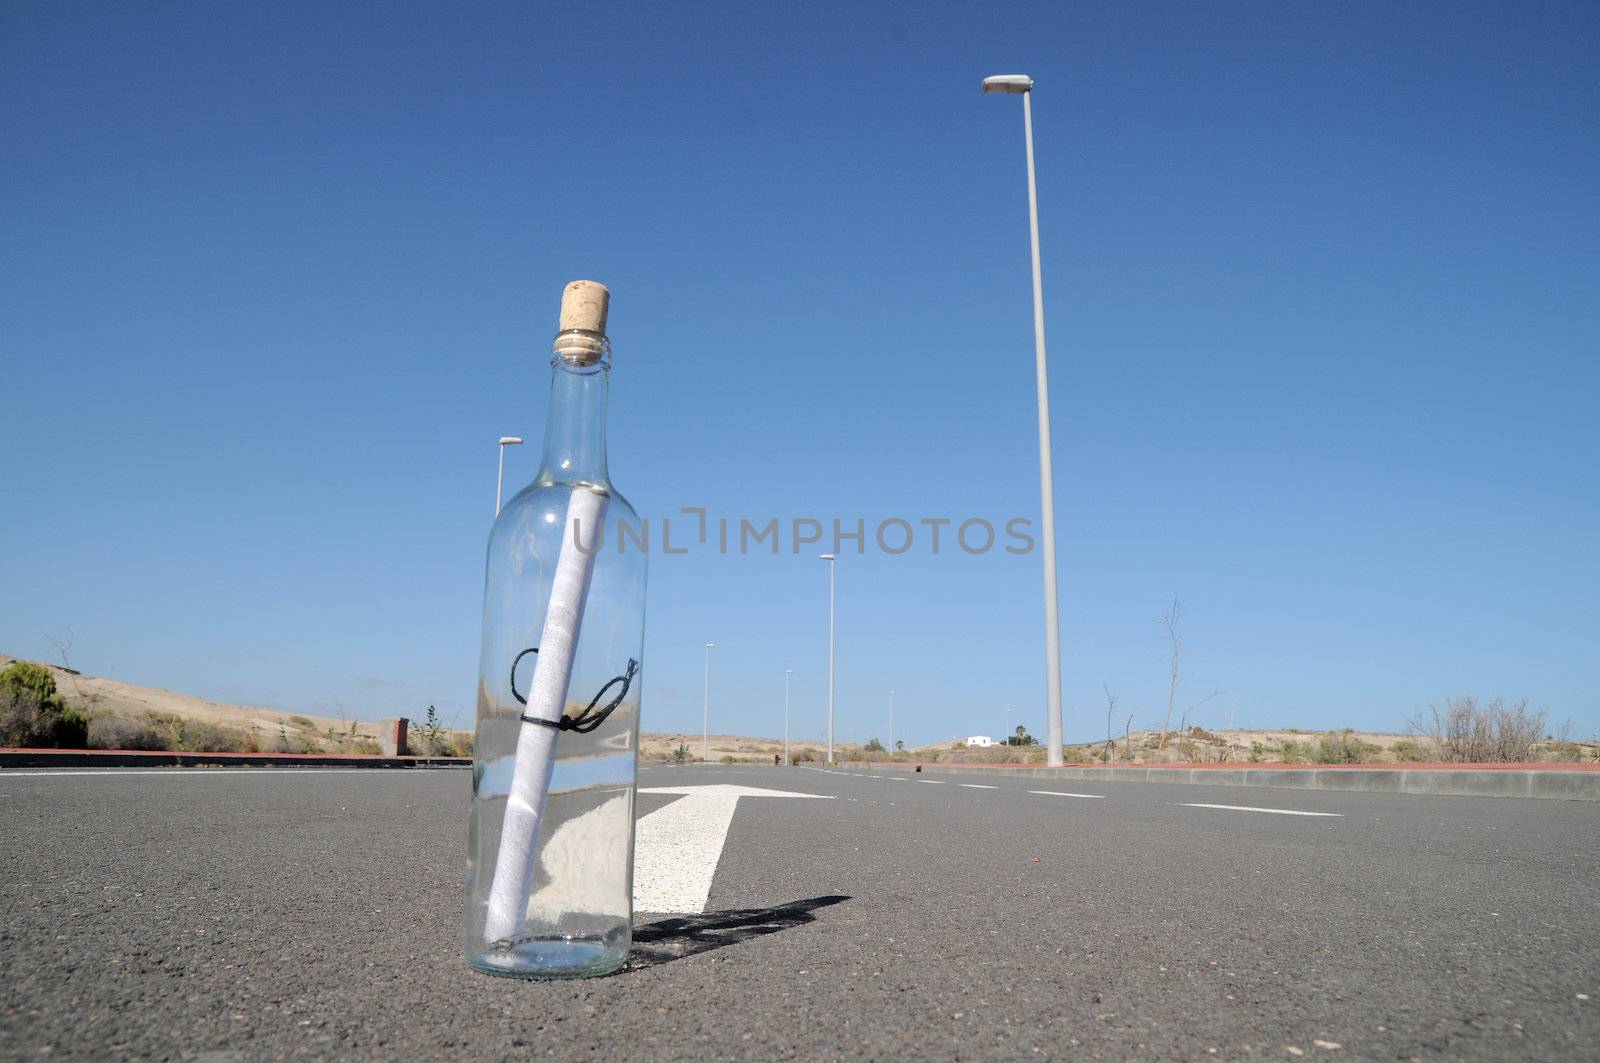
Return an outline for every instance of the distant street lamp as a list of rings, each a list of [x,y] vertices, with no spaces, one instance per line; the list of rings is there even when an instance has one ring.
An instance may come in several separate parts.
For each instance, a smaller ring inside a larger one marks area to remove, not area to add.
[[[834,722],[835,688],[835,571],[836,554],[819,554],[820,559],[829,562],[829,616],[828,663],[828,719],[827,742],[827,761],[830,765],[834,763]]]
[[[895,690],[889,691],[889,734],[890,738],[889,751],[892,756],[896,749],[895,740],[894,717],[894,708]]]
[[[790,766],[790,744],[789,740],[790,728],[790,690],[792,678],[794,673],[794,669],[785,669],[785,700],[784,723],[784,766]]]
[[[717,645],[713,642],[707,642],[705,647],[704,693],[703,714],[703,761],[709,762],[709,666],[710,650]]]
[[[1030,226],[1036,367],[1037,407],[1039,430],[1045,613],[1048,748],[1047,763],[1052,766],[1063,766],[1063,740],[1059,613],[1054,520],[1053,483],[1047,367],[1042,298],[1042,286],[1031,104],[1032,79],[1023,74],[989,76],[983,83],[984,93],[1020,94],[1023,98]]]
[[[522,445],[523,439],[519,437],[505,436],[498,439],[499,453],[499,468],[497,478],[497,491],[495,512],[497,517],[500,512],[502,505],[505,448],[511,445]]]

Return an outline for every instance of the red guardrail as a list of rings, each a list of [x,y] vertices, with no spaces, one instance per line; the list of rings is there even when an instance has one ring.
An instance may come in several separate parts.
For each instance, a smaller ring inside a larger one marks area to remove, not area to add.
[[[0,767],[87,766],[191,766],[201,764],[249,764],[290,766],[407,767],[420,765],[471,765],[472,758],[437,756],[390,756],[376,754],[296,753],[116,750],[0,747]]]

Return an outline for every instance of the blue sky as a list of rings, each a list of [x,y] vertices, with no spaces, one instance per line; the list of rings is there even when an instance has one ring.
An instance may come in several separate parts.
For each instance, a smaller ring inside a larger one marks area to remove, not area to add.
[[[1600,10],[1591,5],[1347,4],[669,5],[31,4],[0,11],[0,353],[7,396],[0,424],[0,651],[40,657],[70,627],[80,669],[228,700],[367,717],[440,709],[469,721],[498,435],[542,436],[549,339],[562,283],[591,276],[613,287],[612,474],[641,513],[862,520],[1038,516],[1021,104],[978,92],[986,73],[1033,75],[1056,459],[1069,738],[1104,735],[1103,682],[1146,724],[1164,708],[1165,649],[1155,619],[1175,596],[1185,604],[1187,704],[1219,688],[1198,723],[1389,728],[1445,694],[1525,697],[1588,734],[1600,728],[1595,392],[1600,382]],[[897,689],[899,733],[915,742],[1044,722],[1039,557],[927,551],[848,554],[839,562],[838,734],[887,737],[887,690]],[[794,735],[822,736],[826,661],[826,566],[788,553],[652,558],[644,726],[698,729],[703,642],[715,639],[714,730],[778,734],[785,668],[796,668]],[[538,465],[535,445],[510,453],[507,479],[520,486]]]

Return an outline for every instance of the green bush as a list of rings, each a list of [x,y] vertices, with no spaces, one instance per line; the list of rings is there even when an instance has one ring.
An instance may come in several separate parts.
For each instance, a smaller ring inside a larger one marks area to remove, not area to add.
[[[808,762],[813,762],[818,759],[816,751],[808,748],[804,749],[792,749],[790,758],[791,764],[798,764]]]
[[[0,690],[11,691],[33,695],[42,701],[56,694],[56,684],[53,676],[48,668],[28,661],[15,661],[0,673]]]
[[[1293,740],[1283,740],[1280,749],[1280,761],[1284,763],[1300,763],[1304,759],[1298,743]]]
[[[733,764],[737,763],[737,759],[731,754],[726,754],[721,757],[721,763],[726,764]]]
[[[88,718],[57,694],[55,679],[48,668],[25,661],[16,661],[0,672],[0,746],[30,747],[82,748],[87,744]]]
[[[878,738],[873,738],[868,741],[864,747],[865,752],[886,752],[885,748]]]
[[[1406,738],[1395,742],[1391,748],[1391,752],[1397,762],[1403,763],[1410,762],[1418,762],[1424,760],[1422,752],[1414,741]]]
[[[294,727],[305,730],[314,730],[315,726],[314,722],[305,716],[299,715],[292,715],[289,719],[289,723]]]
[[[1354,734],[1352,729],[1348,728],[1341,732],[1331,732],[1321,736],[1314,751],[1313,758],[1318,764],[1360,764],[1370,762],[1378,748],[1362,741]]]

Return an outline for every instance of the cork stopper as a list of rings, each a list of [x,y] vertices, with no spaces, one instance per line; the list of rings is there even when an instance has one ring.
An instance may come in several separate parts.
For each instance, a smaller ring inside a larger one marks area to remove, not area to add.
[[[609,344],[605,336],[610,291],[597,281],[578,280],[568,284],[563,291],[558,330],[552,352],[560,359],[573,366],[609,365]]]
[[[568,284],[563,291],[559,327],[562,331],[577,329],[604,334],[606,329],[609,295],[608,289],[598,282],[589,280],[577,280]]]

